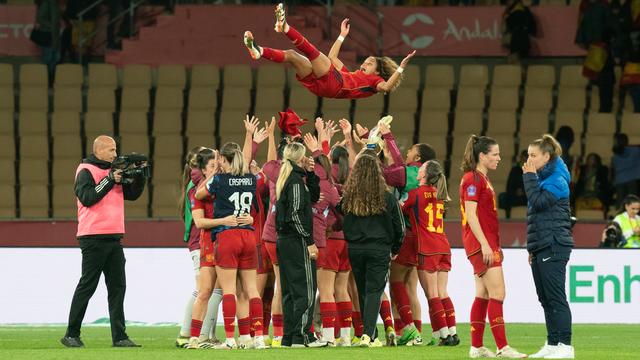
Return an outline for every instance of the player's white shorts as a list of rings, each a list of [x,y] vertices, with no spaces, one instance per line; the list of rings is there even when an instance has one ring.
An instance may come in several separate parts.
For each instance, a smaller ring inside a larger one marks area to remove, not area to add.
[[[194,250],[190,252],[190,254],[193,264],[194,271],[196,276],[200,275],[199,274],[200,266],[200,250],[198,249],[199,250]]]

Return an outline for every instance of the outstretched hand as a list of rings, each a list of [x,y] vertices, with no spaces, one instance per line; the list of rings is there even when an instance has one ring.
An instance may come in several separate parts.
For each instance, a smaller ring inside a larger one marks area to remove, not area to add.
[[[400,66],[400,67],[405,68],[408,64],[411,58],[416,55],[416,50],[414,50],[410,53],[401,61]]]
[[[340,36],[345,37],[347,36],[350,30],[349,18],[345,18],[342,22],[341,25],[341,29]]]
[[[253,134],[253,141],[257,143],[258,144],[262,143],[265,139],[267,139],[269,135],[268,134],[265,128],[261,128],[263,129],[257,129]]]
[[[304,142],[310,152],[314,152],[318,150],[319,149],[319,145],[318,140],[316,137],[309,133],[304,134]]]
[[[253,115],[250,120],[248,113],[245,120],[243,120],[247,133],[253,134],[255,132],[259,125],[259,119]]]
[[[267,123],[268,122],[265,122],[265,126],[266,130],[268,136],[274,136],[275,126],[276,122],[275,117],[272,116],[271,122]]]
[[[341,129],[344,136],[346,137],[350,136],[352,128],[352,127],[349,121],[345,119],[341,119],[340,121],[339,119],[339,125]]]

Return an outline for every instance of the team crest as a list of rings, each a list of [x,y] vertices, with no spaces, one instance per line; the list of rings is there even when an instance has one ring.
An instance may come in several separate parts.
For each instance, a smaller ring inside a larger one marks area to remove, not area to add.
[[[467,195],[472,197],[475,196],[476,196],[477,190],[475,186],[476,185],[471,185],[467,187]]]

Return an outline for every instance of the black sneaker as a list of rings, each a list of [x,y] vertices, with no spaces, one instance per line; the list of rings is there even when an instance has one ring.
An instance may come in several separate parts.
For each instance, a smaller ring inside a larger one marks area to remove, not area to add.
[[[453,342],[455,342],[453,337],[450,335],[449,335],[445,338],[441,338],[439,342],[438,346],[453,346],[458,345]],[[459,344],[459,340],[458,338],[458,342]]]
[[[141,347],[141,345],[138,345],[128,338],[126,339],[120,340],[113,343],[113,347]]]
[[[84,347],[84,343],[81,341],[80,337],[70,337],[66,336],[62,338],[61,337],[60,341],[65,347],[76,348],[80,348]]]
[[[452,335],[449,336],[452,338],[452,342],[451,342],[450,346],[456,346],[460,344],[460,339],[458,335],[456,334]]]

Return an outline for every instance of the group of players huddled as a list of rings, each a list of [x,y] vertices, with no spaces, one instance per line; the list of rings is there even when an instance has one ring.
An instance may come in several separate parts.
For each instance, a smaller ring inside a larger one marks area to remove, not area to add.
[[[448,273],[451,269],[451,250],[444,231],[443,213],[459,211],[447,207],[449,197],[443,168],[436,158],[435,151],[427,144],[415,144],[402,156],[391,131],[389,119],[382,119],[372,131],[358,124],[354,130],[348,120],[335,122],[318,118],[315,122],[316,135],[303,134],[285,118],[295,113],[281,113],[279,125],[285,136],[277,142],[275,117],[261,128],[257,118],[245,119],[246,136],[243,146],[228,142],[218,150],[202,147],[191,148],[184,167],[182,209],[185,221],[185,236],[196,270],[197,288],[187,306],[183,323],[176,345],[184,348],[261,349],[269,347],[382,346],[382,341],[363,335],[363,324],[357,286],[350,272],[348,242],[343,233],[340,206],[342,191],[360,157],[375,155],[390,192],[394,193],[408,222],[400,250],[390,254],[389,286],[390,298],[383,293],[379,313],[384,323],[384,340],[387,346],[409,346],[426,345],[455,346],[459,344],[454,306],[447,292]],[[471,340],[470,357],[526,357],[507,344],[502,310],[504,284],[495,195],[488,176],[489,170],[495,170],[500,160],[498,144],[491,138],[471,135],[461,164],[465,173],[461,180],[460,195],[464,247],[475,274],[476,291],[471,313]],[[320,194],[316,201],[302,206],[308,206],[313,218],[312,235],[314,244],[310,254],[317,268],[317,299],[314,325],[315,339],[303,344],[291,344],[284,340],[281,271],[278,260],[276,221],[276,204],[285,182],[292,172],[292,164],[297,164],[308,173],[315,173],[314,181],[319,181]],[[431,333],[423,339],[420,306],[417,294],[418,282],[428,299]],[[495,354],[483,346],[483,336],[487,315],[497,347]],[[215,338],[216,316],[221,302],[226,339],[220,342]],[[266,139],[268,144],[267,163],[258,165],[254,159],[259,147]],[[273,328],[273,338],[268,337],[270,322]],[[340,133],[345,137],[336,142],[335,135]],[[236,323],[240,337],[235,339]],[[304,146],[312,156],[306,158]]]

